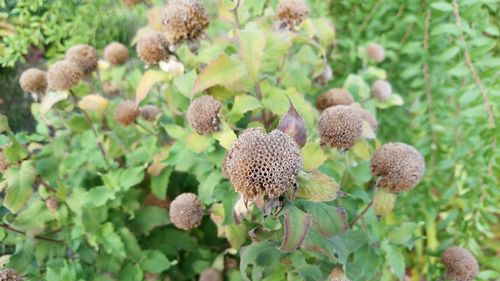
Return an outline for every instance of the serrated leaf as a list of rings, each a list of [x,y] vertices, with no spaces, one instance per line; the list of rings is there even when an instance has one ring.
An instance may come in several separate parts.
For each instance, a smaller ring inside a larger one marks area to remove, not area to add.
[[[21,210],[25,205],[31,197],[33,193],[32,189],[32,185],[34,184],[36,176],[36,171],[33,165],[33,161],[24,161],[19,169],[15,168],[12,168],[6,171],[4,175],[7,181],[8,186],[3,204],[11,212],[15,214]]]
[[[162,81],[167,81],[171,79],[171,75],[167,73],[162,71],[154,70],[150,69],[145,72],[142,76],[138,83],[136,90],[136,102],[139,104],[147,95],[155,84]]]
[[[304,119],[300,115],[295,108],[291,102],[287,113],[281,118],[277,129],[280,130],[291,137],[300,147],[304,146],[307,140],[307,130],[306,125]]]
[[[414,234],[419,226],[419,224],[414,222],[405,222],[396,228],[390,231],[388,237],[389,241],[394,244],[405,245],[413,238]]]
[[[309,232],[310,228],[312,224],[312,216],[305,213],[293,205],[291,204],[285,207],[284,211],[284,234],[282,243],[279,249],[285,252],[292,252],[301,246]]]
[[[346,232],[348,228],[347,220],[347,216],[344,208],[339,208],[327,205],[327,204],[319,202],[313,202],[301,200],[298,204],[303,207],[306,213],[312,215],[313,219],[313,228],[325,237],[330,237],[341,234]]]
[[[302,149],[302,153],[304,164],[304,170],[309,171],[315,170],[321,166],[327,158],[320,145],[316,143],[307,143]]]
[[[386,255],[387,261],[393,272],[399,280],[403,280],[404,275],[405,271],[405,259],[400,249],[390,245],[387,240],[382,243],[381,249],[382,248],[386,253]]]
[[[220,131],[216,132],[212,134],[214,138],[218,141],[221,146],[227,150],[229,150],[232,146],[232,145],[237,138],[236,134],[234,132],[226,122],[222,121]]]
[[[136,211],[134,220],[132,221],[133,231],[135,231],[146,234],[156,227],[166,225],[170,222],[169,217],[167,210],[161,208],[150,206],[146,206]]]
[[[149,272],[156,273],[160,273],[164,271],[169,269],[171,266],[177,264],[174,262],[173,264],[161,251],[157,250],[150,250],[148,251],[147,251],[145,259],[141,262],[141,267],[144,271]]]
[[[268,242],[253,243],[245,247],[240,250],[240,271],[242,276],[245,281],[250,281],[247,275],[246,270],[249,265],[262,266],[272,266],[278,262],[283,253],[277,249],[277,242],[273,241],[266,241]]]
[[[301,172],[297,177],[299,188],[296,194],[297,198],[305,199],[311,201],[318,202],[331,201],[336,199],[339,191],[340,191],[340,186],[333,179],[326,175],[316,170],[309,173],[305,172]]]
[[[212,87],[216,85],[226,85],[231,83],[237,80],[245,74],[245,67],[243,63],[239,60],[232,58],[228,57],[227,55],[223,54],[209,64],[203,69],[198,77],[195,82],[193,87],[191,91],[191,95]]]
[[[186,147],[190,149],[192,151],[196,153],[200,153],[204,151],[211,143],[211,138],[208,136],[204,135],[200,135],[195,132],[191,132],[186,138]]]
[[[252,78],[254,82],[258,82],[258,75],[266,44],[266,35],[264,31],[260,30],[239,30],[238,35],[240,46],[241,54],[246,67],[247,71]]]
[[[228,117],[230,121],[234,123],[238,121],[243,117],[246,112],[254,110],[262,107],[261,103],[255,97],[248,95],[239,95],[235,97],[235,101],[233,106],[230,112]]]
[[[52,107],[56,104],[68,98],[68,92],[49,92],[48,94],[44,96],[40,106],[40,114],[43,119],[45,116]]]
[[[122,241],[120,236],[114,231],[114,227],[112,223],[108,222],[101,226],[99,233],[99,242],[103,245],[106,252],[121,259],[126,256],[125,250],[125,246]]]

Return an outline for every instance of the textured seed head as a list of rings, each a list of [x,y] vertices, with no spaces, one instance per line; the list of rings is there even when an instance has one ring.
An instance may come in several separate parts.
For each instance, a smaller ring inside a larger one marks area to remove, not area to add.
[[[322,94],[317,97],[316,104],[318,109],[323,110],[331,106],[342,105],[347,105],[351,104],[355,101],[354,100],[352,96],[347,90],[340,88],[333,88],[326,92],[327,93]]]
[[[175,226],[180,229],[185,230],[189,230],[194,228],[198,226],[201,222],[203,216],[204,210],[203,206],[196,195],[192,193],[183,193],[178,196],[171,202],[170,209],[170,219]]]
[[[139,111],[137,107],[137,103],[133,101],[122,101],[118,106],[115,112],[114,116],[117,122],[121,123],[123,125],[127,126],[135,122],[135,121],[139,114]]]
[[[23,91],[32,93],[43,94],[47,91],[48,84],[47,77],[46,73],[38,69],[34,68],[30,68],[22,73],[19,82],[21,87]]]
[[[161,113],[160,108],[154,105],[146,105],[140,109],[140,116],[144,119],[148,121],[155,121],[156,117]]]
[[[208,95],[204,95],[192,101],[192,102],[188,109],[187,118],[190,125],[197,133],[202,134],[208,134],[213,132],[218,131],[220,122],[219,113],[221,107],[221,103],[213,97]]]
[[[349,277],[348,279],[341,267],[335,267],[330,274],[329,277],[328,281],[350,281]]]
[[[385,49],[381,45],[374,43],[372,43],[367,46],[367,55],[370,60],[377,62],[382,62],[385,58]]]
[[[389,143],[384,145],[373,154],[371,161],[371,170],[373,175],[380,177],[379,182],[379,186],[391,192],[396,193],[403,191],[407,191],[415,187],[420,181],[425,171],[425,163],[421,154],[412,146],[402,143]]]
[[[203,35],[203,31],[209,26],[209,18],[207,13],[201,2],[198,0],[175,0],[168,4],[163,13],[163,19],[162,23],[164,28],[167,39],[172,45],[180,42],[183,40],[199,40]]]
[[[65,60],[72,62],[78,66],[82,71],[85,76],[89,75],[97,69],[98,65],[98,57],[97,52],[95,48],[89,45],[80,44],[74,46],[67,50],[65,56]]]
[[[377,80],[372,84],[371,91],[372,89],[372,94],[374,98],[380,101],[384,101],[388,99],[392,94],[392,87],[390,83],[385,80]]]
[[[15,271],[11,269],[7,268],[5,268],[0,270],[0,281],[22,281],[25,279]]]
[[[47,210],[48,209],[52,212],[56,212],[58,207],[58,203],[56,198],[52,196],[48,198],[47,199],[45,203],[46,203]]]
[[[49,87],[51,89],[59,91],[64,91],[72,88],[77,86],[83,76],[83,71],[75,64],[71,62],[65,60],[63,61],[59,61],[52,65],[48,70],[47,75]]]
[[[159,62],[167,59],[169,54],[168,49],[168,44],[164,35],[161,33],[154,31],[146,34],[141,37],[138,42],[136,48],[138,55],[143,62],[148,65],[155,64]]]
[[[378,127],[378,123],[373,113],[367,110],[360,108],[356,110],[363,120],[369,124],[373,132],[377,132],[376,131]]]
[[[342,150],[348,150],[360,139],[362,132],[363,122],[360,115],[356,111],[356,110],[348,106],[342,105],[330,107],[323,111],[320,117],[318,125],[321,141],[321,143],[330,145],[332,147]]]
[[[281,21],[286,23],[292,26],[300,24],[307,16],[309,12],[309,8],[308,7],[303,0],[282,0],[279,4],[277,8],[276,14]]]
[[[303,162],[300,150],[298,146],[291,137],[278,130],[274,130],[267,135],[262,129],[256,128],[252,128],[244,131],[235,142],[232,148],[227,154],[224,161],[223,168],[224,176],[230,180],[236,191],[242,194],[245,199],[252,200],[263,196],[270,199],[277,198],[285,193],[296,185],[296,176],[302,168]]]
[[[442,253],[441,259],[446,269],[445,278],[455,281],[473,281],[477,274],[479,270],[479,266],[475,258],[469,251],[465,249],[460,247],[452,246]]]
[[[198,280],[201,281],[223,281],[223,277],[221,272],[218,270],[214,268],[208,268],[202,271]]]
[[[6,159],[3,153],[4,152],[0,150],[0,172],[4,173],[9,167],[9,164]]]
[[[109,81],[105,82],[104,82],[102,86],[103,88],[104,93],[109,94],[107,95],[115,96],[119,95],[119,90],[113,82]]]
[[[143,2],[143,0],[122,0],[123,4],[127,6],[133,6],[139,4]]]
[[[104,59],[113,65],[121,65],[125,63],[128,59],[129,57],[129,52],[127,47],[121,43],[117,42],[112,42],[105,47],[104,52]]]

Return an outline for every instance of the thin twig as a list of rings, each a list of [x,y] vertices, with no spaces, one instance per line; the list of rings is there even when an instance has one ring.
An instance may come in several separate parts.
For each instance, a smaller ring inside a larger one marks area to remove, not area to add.
[[[382,4],[382,0],[378,0],[369,13],[365,18],[360,27],[358,30],[358,34],[361,34],[368,24],[372,19],[375,14],[378,10],[380,5]]]
[[[488,116],[488,128],[495,128],[495,118],[492,105],[490,103],[487,91],[472,61],[470,54],[467,49],[465,39],[461,30],[462,26],[461,25],[461,20],[459,10],[459,6],[457,0],[453,0],[454,15],[456,20],[456,25],[460,32],[460,40],[463,45],[463,52],[466,64],[472,74],[475,81],[479,88],[483,98],[483,103]]]
[[[423,74],[425,82],[425,90],[427,103],[427,107],[429,118],[430,131],[432,147],[431,148],[432,152],[431,157],[431,167],[434,167],[435,159],[435,154],[437,147],[437,138],[436,134],[434,130],[434,126],[436,119],[433,109],[433,102],[431,84],[431,79],[429,67],[428,59],[426,59],[423,65]],[[423,47],[426,53],[428,53],[429,45],[429,37],[431,17],[431,10],[427,7],[425,22],[425,29],[424,34]]]
[[[16,229],[7,224],[3,223],[0,223],[0,227],[19,234],[26,235],[26,232]],[[42,236],[36,235],[33,237],[39,240],[42,240],[57,243],[63,243],[63,241]]]
[[[373,199],[365,208],[349,225],[349,228],[352,228],[359,219],[364,216],[364,215],[370,208],[373,204]]]
[[[240,29],[240,27],[241,27],[239,18],[238,13],[238,9],[240,4],[240,0],[235,0],[236,5],[231,11],[233,14],[235,22],[237,28]]]
[[[152,131],[142,124],[138,122],[136,122],[137,125],[146,131],[150,134],[154,136],[156,136],[156,132]]]
[[[54,188],[40,176],[37,176],[36,181],[40,184],[42,185],[50,191],[50,192],[57,193],[57,190]]]

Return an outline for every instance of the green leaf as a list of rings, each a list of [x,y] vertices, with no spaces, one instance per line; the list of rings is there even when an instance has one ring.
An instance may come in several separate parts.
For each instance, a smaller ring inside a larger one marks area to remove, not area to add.
[[[401,96],[397,94],[393,93],[387,100],[383,101],[375,101],[375,105],[379,108],[381,109],[385,109],[394,106],[400,106],[404,104],[404,102]]]
[[[164,209],[152,206],[146,206],[136,211],[134,220],[132,221],[133,231],[142,233],[147,234],[153,229],[160,226],[166,225],[170,223],[169,218],[168,211]]]
[[[149,69],[142,76],[137,86],[136,91],[136,101],[138,104],[143,100],[144,100],[151,89],[156,83],[163,81],[167,81],[171,79],[171,75],[168,73],[161,71]]]
[[[211,142],[212,139],[208,136],[204,135],[200,135],[197,133],[193,131],[186,138],[185,143],[187,148],[196,153],[200,153],[204,151],[210,146]]]
[[[143,255],[141,248],[136,238],[133,234],[128,228],[124,227],[123,227],[118,230],[118,233],[124,243],[128,259],[129,258],[135,262],[139,262],[142,259]]]
[[[68,92],[49,92],[43,99],[40,106],[40,114],[42,118],[45,118],[45,116],[52,107],[58,103],[68,98]]]
[[[292,45],[294,34],[287,32],[268,32],[267,35],[266,45],[262,61],[261,69],[262,71],[271,72],[277,70],[281,62],[275,58],[282,58],[285,56]]]
[[[147,252],[146,257],[141,263],[141,267],[144,271],[149,272],[156,273],[160,273],[169,269],[171,266],[176,264],[176,262],[172,263],[163,253],[157,250],[151,250]]]
[[[10,136],[11,144],[4,147],[3,153],[8,162],[13,163],[18,162],[28,157],[29,156],[29,152],[27,148],[17,140],[15,136],[11,135]]]
[[[315,170],[321,166],[327,158],[323,151],[318,143],[307,143],[302,149],[302,153],[304,164],[304,170],[309,171]]]
[[[312,222],[312,216],[305,213],[293,205],[289,203],[283,211],[284,213],[284,234],[282,243],[279,249],[285,252],[292,252],[301,246],[309,232]]]
[[[401,250],[389,244],[388,241],[383,241],[382,244],[381,248],[386,252],[386,255],[387,261],[393,272],[399,280],[403,280],[404,275],[405,271],[405,260],[403,255],[401,252]]]
[[[306,213],[312,215],[313,219],[313,228],[325,237],[330,237],[341,234],[346,232],[348,228],[346,212],[343,208],[339,208],[322,203],[312,202],[308,201],[300,200],[299,205],[303,207]]]
[[[358,99],[356,100],[364,100],[370,97],[370,88],[369,86],[363,79],[360,75],[350,74],[346,79],[343,85],[343,88],[350,92],[353,95]]]
[[[408,242],[414,237],[414,234],[418,228],[420,224],[412,222],[405,222],[398,227],[390,231],[388,237],[389,241],[394,244],[404,245],[408,246]]]
[[[106,252],[121,259],[126,257],[125,246],[119,235],[114,231],[114,227],[112,223],[108,222],[103,224],[99,232],[98,238],[100,243],[103,245]]]
[[[12,168],[6,171],[4,175],[7,181],[8,186],[3,204],[11,212],[15,214],[21,210],[25,205],[31,197],[33,193],[32,188],[35,181],[36,175],[36,171],[33,165],[33,161],[24,161],[19,169],[15,168]]]
[[[128,190],[129,188],[134,186],[142,182],[144,178],[144,167],[140,167],[130,168],[122,170],[120,174],[120,185],[123,191],[124,190]]]
[[[453,7],[450,3],[444,2],[436,2],[434,3],[430,4],[431,8],[441,11],[445,12],[449,12],[453,11]]]
[[[234,132],[226,122],[222,121],[220,131],[213,133],[213,137],[218,141],[221,146],[227,150],[231,149],[232,146],[234,142],[237,138],[236,134]]]
[[[45,203],[40,199],[36,200],[32,200],[17,216],[15,222],[16,227],[22,230],[39,229],[43,229],[48,221],[49,221],[53,218],[51,214],[47,208]]]
[[[159,198],[163,200],[166,199],[167,194],[167,190],[171,174],[172,174],[173,170],[172,168],[166,168],[168,169],[163,169],[160,174],[160,175],[151,177],[151,189],[154,195]]]
[[[175,86],[179,91],[180,93],[186,97],[190,98],[191,96],[191,91],[195,82],[197,75],[195,70],[186,73],[180,76],[174,78],[173,82]]]
[[[239,30],[238,35],[240,46],[241,54],[247,70],[247,71],[255,83],[259,82],[258,76],[260,67],[264,52],[264,49],[266,45],[266,35],[264,31],[260,30]]]
[[[299,188],[296,194],[297,198],[302,198],[308,200],[317,202],[330,201],[335,200],[340,190],[340,186],[333,179],[326,175],[316,170],[310,173],[301,172],[297,177]]]
[[[213,171],[205,178],[205,179],[201,181],[199,186],[198,189],[198,196],[201,202],[202,202],[207,205],[213,203],[214,199],[213,197],[213,193],[215,188],[220,182],[223,178],[222,174],[220,170],[221,169],[217,169]]]
[[[228,117],[230,121],[234,123],[238,121],[243,117],[246,112],[250,111],[255,110],[262,107],[261,103],[255,97],[248,95],[239,95],[235,97],[235,101],[231,110]]]
[[[245,247],[241,248],[240,253],[240,271],[242,276],[245,281],[250,281],[247,275],[246,270],[249,265],[253,265],[257,267],[268,266],[272,266],[279,262],[280,257],[284,254],[277,249],[277,243],[274,241],[265,241],[267,242],[253,243]]]
[[[10,130],[10,129],[7,116],[0,114],[0,133],[2,133],[6,131]]]
[[[220,56],[205,67],[197,78],[191,91],[191,95],[202,91],[216,85],[228,85],[242,77],[245,73],[244,65],[241,61],[233,58],[231,58],[224,54],[220,55]]]

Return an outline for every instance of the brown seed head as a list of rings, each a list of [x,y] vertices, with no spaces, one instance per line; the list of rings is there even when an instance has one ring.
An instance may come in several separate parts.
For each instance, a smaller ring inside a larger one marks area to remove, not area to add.
[[[4,173],[9,167],[9,164],[6,159],[3,153],[4,152],[0,150],[0,172]]]
[[[54,64],[48,69],[47,76],[48,80],[49,88],[58,91],[65,91],[77,86],[83,76],[83,71],[75,64],[71,62],[65,60],[63,61],[59,61]]]
[[[204,30],[209,26],[209,18],[207,13],[201,2],[198,0],[175,0],[168,4],[163,13],[163,19],[162,23],[164,28],[167,39],[171,44],[176,44],[184,40],[198,40],[202,37]]]
[[[146,105],[140,109],[140,116],[144,119],[148,121],[155,121],[157,116],[160,114],[161,110],[157,106],[153,105]]]
[[[104,93],[109,94],[107,95],[115,96],[119,95],[119,89],[114,83],[110,81],[105,81],[102,86],[103,88]]]
[[[48,85],[47,76],[45,72],[35,68],[30,68],[22,73],[19,82],[21,87],[23,91],[33,93],[40,94],[44,94],[47,90]]]
[[[342,105],[330,107],[323,111],[320,117],[318,125],[321,141],[321,143],[330,145],[332,147],[342,150],[348,150],[359,140],[362,134],[362,129],[363,125],[361,117],[356,111],[356,110],[348,106]]]
[[[127,6],[133,6],[139,4],[143,2],[143,0],[122,0],[123,4]]]
[[[286,23],[292,26],[300,24],[307,16],[309,12],[309,8],[308,7],[303,0],[282,0],[278,5],[276,13],[278,17],[281,21]]]
[[[407,191],[415,187],[420,181],[425,171],[425,163],[421,154],[412,146],[402,143],[389,143],[384,145],[373,154],[371,161],[371,170],[373,175],[380,177],[379,182],[379,186],[391,192],[396,193],[403,191]]]
[[[272,199],[281,196],[296,185],[296,177],[302,168],[303,162],[300,150],[298,146],[291,137],[278,130],[274,130],[267,135],[261,128],[251,128],[244,131],[235,142],[232,148],[226,155],[223,166],[224,176],[230,180],[236,191],[242,194],[245,199],[252,200],[262,196]]]
[[[192,101],[192,102],[188,109],[187,118],[190,125],[197,133],[202,134],[209,134],[219,130],[220,119],[219,112],[221,107],[221,103],[213,97],[208,95],[204,95]]]
[[[139,114],[139,111],[137,107],[137,103],[133,101],[127,101],[122,101],[118,106],[115,112],[115,120],[123,125],[127,126],[135,122],[135,121]]]
[[[74,46],[67,50],[65,56],[65,60],[72,62],[78,66],[82,71],[85,76],[89,75],[93,72],[98,69],[98,57],[97,52],[95,48],[89,45],[80,44]]]
[[[22,276],[12,269],[6,268],[0,270],[0,281],[23,281],[24,279]]]
[[[170,219],[175,226],[180,229],[185,230],[189,230],[194,228],[198,226],[201,222],[203,215],[204,211],[204,207],[195,194],[191,193],[183,193],[178,196],[171,202],[170,209]]]
[[[121,43],[117,42],[112,42],[105,47],[104,52],[104,59],[110,63],[112,65],[120,65],[125,64],[129,57],[129,52],[127,47]]]
[[[323,110],[331,106],[342,105],[348,105],[353,104],[354,100],[352,96],[347,90],[340,88],[335,88],[331,89],[325,93],[318,96],[316,101],[316,105],[318,109]]]
[[[214,268],[208,268],[202,271],[198,280],[201,281],[223,281],[223,277],[221,272],[218,270]]]
[[[52,212],[56,212],[58,207],[58,203],[56,198],[52,196],[46,199],[46,205],[47,209],[48,209]]]
[[[475,258],[469,251],[465,249],[460,247],[453,246],[444,251],[441,257],[442,262],[445,266],[446,270],[445,277],[448,279],[455,281],[471,281],[475,278],[479,271],[479,266]]]
[[[370,60],[377,62],[382,62],[385,58],[385,49],[381,45],[374,43],[372,43],[367,46],[367,55]]]
[[[148,65],[156,64],[160,62],[167,59],[169,54],[168,49],[168,44],[163,34],[155,31],[152,31],[142,36],[139,40],[137,44],[136,48],[138,55],[143,62]]]
[[[390,83],[385,80],[377,80],[372,84],[371,91],[372,89],[372,94],[374,98],[380,101],[384,101],[388,99],[392,94],[392,87]]]

